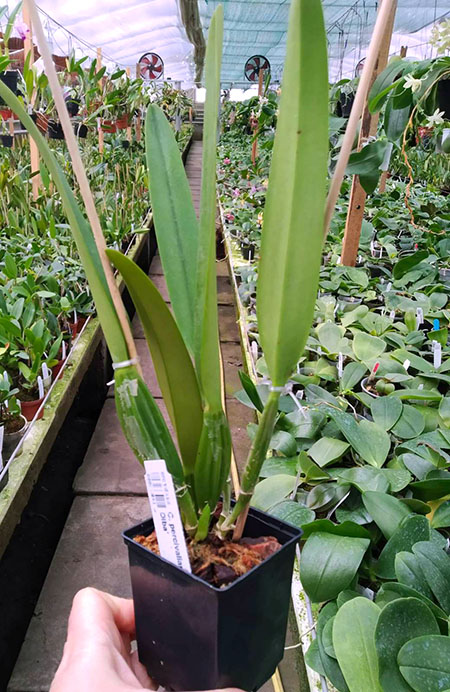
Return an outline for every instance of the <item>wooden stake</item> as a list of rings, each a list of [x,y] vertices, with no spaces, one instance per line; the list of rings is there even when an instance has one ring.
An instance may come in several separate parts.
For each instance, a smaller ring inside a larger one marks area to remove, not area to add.
[[[360,183],[359,178],[356,174],[353,178],[341,256],[341,265],[355,266],[359,247],[359,243],[367,196]],[[383,36],[380,45],[377,59],[372,72],[367,93],[375,80],[378,74],[384,70],[387,64],[395,16],[396,3],[395,1],[389,9]],[[363,115],[358,143],[358,152],[369,137],[376,135],[379,117],[379,113],[371,115],[366,102]],[[379,16],[387,4],[387,0],[382,0]]]
[[[251,159],[254,166],[257,156],[257,141],[258,125],[256,125],[254,129],[254,134],[255,138],[253,142],[252,149]],[[264,74],[264,70],[260,69],[258,75],[259,80],[258,87],[258,94],[259,100],[262,96],[263,92]]]
[[[127,139],[131,144],[132,138],[132,133],[131,120],[130,118],[130,123],[128,127],[127,128]],[[126,68],[126,73],[129,78],[131,74],[131,71],[129,67]]]
[[[104,133],[101,126],[104,119],[100,118],[99,117],[98,131],[99,153],[102,155],[104,151]],[[102,47],[97,48],[96,68],[97,72],[101,69],[102,65]],[[102,82],[103,84],[103,79]]]
[[[331,184],[326,206],[324,222],[324,236],[326,237],[341,187],[348,161],[353,145],[359,122],[367,97],[376,63],[380,53],[381,46],[392,16],[395,15],[396,0],[383,0],[376,21],[369,48],[366,58],[344,137],[339,158],[335,170]]]
[[[97,247],[107,283],[116,312],[123,331],[124,337],[127,345],[129,358],[136,361],[138,372],[142,374],[139,364],[135,345],[127,315],[112,269],[106,254],[106,243],[103,233],[93,197],[82,161],[76,138],[65,103],[62,91],[36,6],[34,0],[25,0],[24,4],[28,9],[36,34],[45,69],[53,96],[71,158],[74,173],[77,180]]]
[[[32,189],[33,199],[37,199],[41,185],[41,181],[39,173],[40,170],[39,155],[38,149],[36,144],[31,136],[29,136],[30,157],[32,180]],[[29,67],[31,68],[34,62],[34,51],[32,25],[28,8],[25,3],[23,7],[22,12],[23,19],[29,30],[24,40],[24,60],[25,62],[29,54]],[[31,100],[33,106],[35,101],[35,95],[34,93]]]
[[[141,140],[141,112],[139,107],[138,112],[136,118],[136,141],[140,142]],[[136,78],[139,79],[140,77],[140,65],[138,62],[136,65]]]

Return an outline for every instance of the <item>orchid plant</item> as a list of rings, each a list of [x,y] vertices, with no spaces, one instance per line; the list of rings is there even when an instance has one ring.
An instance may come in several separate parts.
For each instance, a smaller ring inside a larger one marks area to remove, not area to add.
[[[176,434],[179,452],[157,405],[141,377],[138,363],[131,356],[129,344],[107,283],[99,248],[68,184],[53,155],[17,99],[0,83],[0,95],[18,114],[36,140],[43,159],[62,197],[115,367],[115,394],[118,416],[131,448],[141,462],[154,458],[165,459],[175,485],[186,532],[196,540],[205,539],[218,502],[222,498],[222,512],[216,528],[225,536],[239,524],[236,537],[239,533],[270,442],[277,415],[279,399],[301,355],[310,330],[317,291],[322,250],[328,150],[328,86],[326,42],[321,0],[293,0],[291,5],[284,78],[265,209],[257,292],[260,333],[271,385],[242,479],[241,491],[233,508],[230,501],[231,435],[223,407],[217,309],[215,251],[216,183],[216,147],[223,25],[223,8],[217,8],[210,25],[206,62],[206,89],[201,210],[197,221],[185,173],[173,131],[162,110],[153,104],[148,107],[146,122],[146,145],[154,222],[174,316],[151,281],[133,262],[116,250],[107,250],[108,257],[122,274],[142,322],[163,396]]]

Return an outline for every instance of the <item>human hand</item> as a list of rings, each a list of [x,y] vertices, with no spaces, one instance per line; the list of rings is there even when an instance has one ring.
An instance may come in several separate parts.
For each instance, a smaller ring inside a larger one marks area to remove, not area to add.
[[[92,588],[86,588],[75,594],[69,619],[67,638],[62,659],[49,692],[130,692],[134,690],[145,690],[158,688],[149,678],[145,669],[138,661],[137,652],[131,653],[131,643],[135,637],[135,626],[133,602],[129,600],[118,598]]]
[[[63,657],[49,692],[126,692],[156,690],[158,686],[149,677],[144,667],[139,663],[137,652],[131,653],[131,643],[135,637],[134,609],[132,600],[118,598],[92,588],[85,588],[77,593],[74,599],[69,619],[67,636]],[[242,692],[231,688],[226,690],[209,692]]]

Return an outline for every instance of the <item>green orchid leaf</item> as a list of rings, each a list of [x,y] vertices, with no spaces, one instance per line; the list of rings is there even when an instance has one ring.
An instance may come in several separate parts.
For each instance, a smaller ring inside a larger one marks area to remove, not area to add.
[[[323,636],[324,630],[330,620],[334,618],[337,612],[337,607],[335,602],[329,602],[320,611],[317,623],[316,633],[320,665],[323,669],[324,673],[338,692],[349,692],[349,689],[345,681],[340,668],[335,658],[328,655],[325,650],[323,642]]]
[[[378,358],[386,349],[386,342],[380,338],[361,331],[354,331],[353,350],[358,360],[365,362]]]
[[[364,692],[382,692],[378,677],[378,662],[374,636],[380,612],[379,607],[366,598],[359,597],[348,601],[339,609],[334,619],[333,634],[334,651],[350,692],[361,692],[361,682],[364,681]]]
[[[439,547],[428,541],[422,541],[413,546],[413,552],[417,559],[430,588],[439,604],[448,615],[450,615],[450,591],[448,587],[450,580],[450,557]]]
[[[429,256],[429,252],[426,250],[420,250],[399,260],[393,267],[393,275],[394,279],[399,279],[401,278],[414,267],[417,265]]]
[[[362,459],[371,465],[378,468],[382,467],[386,460],[390,449],[391,443],[389,435],[379,425],[364,419],[358,423],[353,416],[327,406],[327,411],[347,440]]]
[[[415,692],[436,692],[436,690],[444,690],[450,687],[450,637],[434,634],[417,637],[406,642],[398,653],[398,664],[402,675]]]
[[[403,551],[396,554],[395,563],[395,571],[398,582],[404,584],[413,588],[430,600],[433,600],[433,595],[429,587],[420,565],[419,561],[413,553]]]
[[[390,539],[395,533],[403,519],[411,514],[411,510],[398,499],[386,493],[375,491],[367,491],[362,494],[362,500],[364,505],[374,521],[381,530],[386,539]]]
[[[326,437],[322,437],[313,444],[308,451],[308,455],[321,467],[324,467],[341,458],[350,446],[349,443],[343,441],[335,438]]]
[[[368,539],[343,536],[322,532],[314,532],[309,536],[302,550],[301,563],[301,578],[304,589],[313,602],[321,602],[335,598],[339,593],[350,585],[358,569],[370,542]]]
[[[396,398],[383,396],[385,397],[379,397],[373,400],[371,404],[371,412],[375,423],[381,427],[384,430],[389,431],[396,423],[401,415],[403,407],[401,401]]]
[[[273,516],[281,520],[300,528],[305,524],[307,524],[313,521],[315,517],[315,512],[306,507],[299,505],[299,503],[290,500],[286,500],[272,507],[269,513]]]
[[[406,682],[399,668],[397,657],[400,650],[407,642],[423,635],[439,635],[439,629],[435,617],[425,603],[415,598],[401,598],[390,603],[382,610],[379,616],[375,632],[375,644],[378,657],[379,673],[379,679],[382,686],[383,692],[411,692],[411,688]]]
[[[251,505],[263,511],[268,511],[277,505],[293,492],[297,484],[296,478],[289,475],[280,474],[272,476],[261,481],[256,485],[254,494],[251,500]]]
[[[381,553],[375,569],[377,575],[382,578],[387,579],[395,579],[395,558],[398,553],[404,551],[410,551],[417,542],[430,540],[430,527],[428,519],[421,515],[412,515],[405,518],[388,541]]]
[[[323,226],[325,202],[328,152],[328,79],[326,41],[321,3],[317,0],[306,3],[295,0],[291,5],[287,46],[279,115],[275,137],[264,216],[257,290],[257,312],[261,341],[271,379],[274,385],[283,386],[293,371],[303,351],[310,329],[316,300],[323,242]],[[302,69],[298,68],[300,57]]]
[[[431,522],[431,526],[436,529],[441,528],[445,528],[450,526],[450,500],[446,500],[437,508],[433,515]]]
[[[186,475],[193,475],[203,421],[203,408],[197,379],[192,362],[177,325],[170,310],[149,277],[133,262],[118,251],[108,250],[107,255],[123,277],[142,323],[157,377],[168,412],[175,429]]]
[[[146,151],[149,174],[149,187],[153,216],[159,251],[169,294],[178,326],[185,342],[192,354],[194,350],[194,333],[195,299],[197,268],[198,226],[187,177],[173,130],[163,110],[158,105],[150,104],[147,110],[145,130],[146,134]]]

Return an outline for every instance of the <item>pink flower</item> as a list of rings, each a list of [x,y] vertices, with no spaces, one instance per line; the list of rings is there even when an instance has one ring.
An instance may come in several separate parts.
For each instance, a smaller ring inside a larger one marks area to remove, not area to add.
[[[15,22],[14,27],[15,32],[17,33],[19,38],[23,40],[25,40],[30,32],[28,25],[23,21],[19,20]]]
[[[225,158],[223,162],[226,166],[227,165],[231,163],[231,160],[228,158]]]
[[[236,197],[237,197],[240,195],[240,191],[239,188],[235,188],[233,191],[233,195]]]
[[[235,218],[233,214],[229,213],[226,213],[225,216],[226,220],[231,222],[234,221]]]

